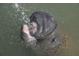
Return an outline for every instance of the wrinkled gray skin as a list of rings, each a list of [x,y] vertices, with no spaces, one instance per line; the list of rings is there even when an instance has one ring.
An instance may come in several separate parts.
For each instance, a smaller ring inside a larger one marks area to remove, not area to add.
[[[55,21],[53,16],[49,15],[48,13],[42,12],[38,11],[40,12],[35,12],[31,15],[30,19],[31,25],[33,21],[34,22],[37,24],[37,28],[35,29],[37,29],[34,33],[28,30],[30,34],[29,35],[26,33],[22,31],[23,35],[22,36],[26,43],[26,46],[29,46],[35,49],[38,48],[45,49],[54,48],[58,46],[59,44],[60,46],[60,41],[61,41],[58,36],[57,29],[57,25],[56,21]],[[33,25],[32,26],[33,28]],[[22,29],[23,29],[23,28],[22,27]],[[30,37],[29,38],[29,36],[30,36]],[[29,40],[30,39],[32,40]]]

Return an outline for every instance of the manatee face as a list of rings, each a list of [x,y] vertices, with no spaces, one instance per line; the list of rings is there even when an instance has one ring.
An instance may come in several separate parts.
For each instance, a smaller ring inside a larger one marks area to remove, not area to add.
[[[54,21],[54,17],[45,12],[36,12],[32,13],[32,14],[30,18],[31,23],[32,22],[36,22],[37,26],[37,30],[34,34],[34,35],[36,38],[37,39],[42,39],[49,36],[47,35],[51,35],[52,32],[57,28],[57,24],[55,20]]]
[[[43,44],[43,48],[44,46],[49,47],[54,47],[58,45],[59,45],[60,41],[59,43],[59,39],[57,35],[57,24],[55,20],[54,21],[54,17],[45,12],[39,12],[41,11],[32,13],[32,15],[30,17],[30,22],[31,26],[29,27],[27,24],[22,26],[23,28],[22,29],[23,37],[26,42],[30,42],[27,44],[30,44],[30,46],[37,46],[38,45],[37,42],[40,42],[38,43],[42,42],[41,45],[42,43],[41,47]]]

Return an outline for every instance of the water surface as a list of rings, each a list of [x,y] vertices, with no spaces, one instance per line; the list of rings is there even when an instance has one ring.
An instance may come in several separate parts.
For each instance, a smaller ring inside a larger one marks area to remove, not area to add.
[[[20,7],[21,5],[24,9],[25,7],[26,13],[29,17],[30,16],[32,12],[37,11],[45,11],[51,14],[52,16],[53,14],[55,18],[58,22],[60,29],[60,31],[63,33],[60,35],[65,35],[66,39],[67,39],[66,42],[65,47],[63,49],[63,53],[62,51],[61,55],[79,55],[79,45],[78,47],[79,43],[79,4],[20,4]],[[23,42],[20,37],[20,27],[22,22],[19,20],[18,19],[16,16],[16,11],[14,7],[13,8],[13,4],[0,4],[0,55],[16,55],[14,56],[19,55],[38,55],[33,51],[31,50],[33,49],[29,49],[31,48],[26,49],[24,44],[23,43]]]

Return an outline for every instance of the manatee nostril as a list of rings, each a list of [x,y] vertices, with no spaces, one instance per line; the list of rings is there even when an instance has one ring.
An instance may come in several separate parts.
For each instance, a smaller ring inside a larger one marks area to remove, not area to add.
[[[34,35],[37,31],[37,26],[36,22],[31,22],[31,25],[29,29],[31,35]]]
[[[52,43],[55,41],[56,37],[54,37],[51,42]]]

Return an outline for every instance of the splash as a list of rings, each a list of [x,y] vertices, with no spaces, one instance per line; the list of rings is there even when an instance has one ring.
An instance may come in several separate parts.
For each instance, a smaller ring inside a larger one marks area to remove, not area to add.
[[[25,12],[25,9],[22,7],[17,3],[14,4],[16,10],[16,14],[17,18],[27,24],[31,23],[30,22],[30,20]]]

